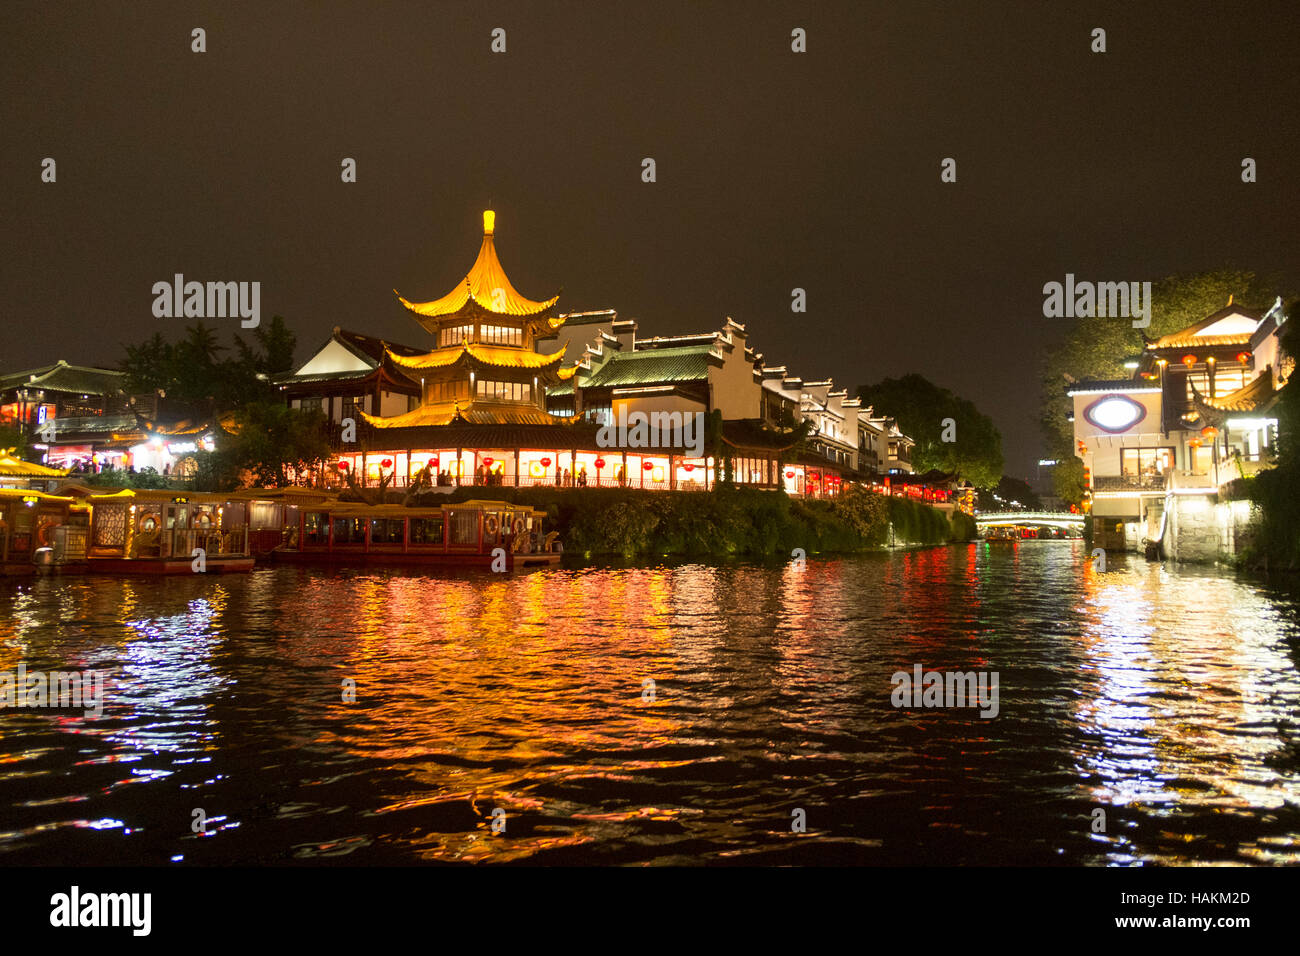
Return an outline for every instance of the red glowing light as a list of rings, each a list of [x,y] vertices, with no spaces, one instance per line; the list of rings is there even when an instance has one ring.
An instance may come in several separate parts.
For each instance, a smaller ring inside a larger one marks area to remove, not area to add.
[[[596,468],[599,469],[605,467],[605,460],[602,458],[597,458],[594,463]]]
[[[490,467],[493,463],[494,459],[490,457],[483,457],[483,465]]]
[[[349,466],[348,462],[344,461],[340,461],[337,466],[338,470],[342,472],[348,470]]]
[[[393,463],[391,458],[384,458],[381,462],[381,466],[384,468],[388,468],[392,466]]]
[[[1185,366],[1190,367],[1196,364],[1196,357],[1192,354],[1188,354],[1183,356],[1181,361]]]
[[[549,467],[551,463],[551,457],[544,457],[540,459],[540,464],[545,468]]]

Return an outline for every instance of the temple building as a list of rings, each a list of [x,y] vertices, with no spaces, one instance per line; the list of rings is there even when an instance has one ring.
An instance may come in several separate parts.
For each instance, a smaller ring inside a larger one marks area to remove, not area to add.
[[[825,383],[792,398],[789,423],[765,422],[762,358],[748,346],[746,327],[728,318],[717,331],[682,336],[638,338],[636,320],[619,318],[614,310],[556,313],[557,296],[530,300],[513,287],[496,253],[494,212],[488,211],[478,256],[466,276],[442,298],[420,302],[397,298],[432,339],[432,349],[399,346],[339,329],[298,372],[277,380],[288,402],[298,408],[319,404],[333,423],[356,425],[354,440],[339,439],[331,471],[338,478],[403,487],[424,478],[438,485],[471,484],[613,486],[666,489],[709,488],[726,474],[710,451],[653,431],[648,442],[609,442],[609,427],[641,415],[663,421],[722,419],[712,447],[731,459],[733,481],[800,494],[837,494],[843,478],[856,478],[857,405]],[[789,429],[812,410],[807,403],[815,393],[826,408],[814,443],[795,449]]]

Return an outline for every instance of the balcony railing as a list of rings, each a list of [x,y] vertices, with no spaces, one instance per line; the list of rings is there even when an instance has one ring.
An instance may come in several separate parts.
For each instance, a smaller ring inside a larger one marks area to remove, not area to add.
[[[1164,474],[1140,475],[1093,476],[1093,490],[1099,492],[1163,492],[1166,487],[1166,478]]]
[[[227,530],[209,529],[172,529],[162,532],[158,542],[158,555],[162,557],[191,557],[195,548],[203,549],[207,558],[226,555],[248,555],[248,528],[242,527]]]

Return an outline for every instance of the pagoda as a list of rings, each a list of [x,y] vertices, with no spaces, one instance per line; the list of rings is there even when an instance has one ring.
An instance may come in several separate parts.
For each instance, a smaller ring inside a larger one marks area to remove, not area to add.
[[[419,407],[390,418],[361,413],[367,422],[380,429],[459,424],[515,424],[538,425],[566,424],[566,420],[546,412],[545,389],[573,376],[574,368],[562,369],[565,348],[548,355],[536,351],[538,341],[554,337],[565,318],[550,314],[559,296],[542,301],[528,299],[515,290],[501,264],[494,245],[494,211],[483,213],[484,234],[476,261],[462,282],[441,298],[426,302],[411,302],[395,291],[399,300],[434,338],[437,348],[422,354],[403,354],[387,348],[385,357],[411,380],[421,382]]]

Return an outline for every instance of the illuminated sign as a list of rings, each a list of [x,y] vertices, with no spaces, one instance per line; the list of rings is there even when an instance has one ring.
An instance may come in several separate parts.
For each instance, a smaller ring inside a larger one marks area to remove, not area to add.
[[[1121,395],[1110,395],[1097,400],[1084,409],[1084,416],[1087,421],[1106,432],[1115,433],[1126,431],[1143,420],[1146,414],[1146,408],[1136,401]]]

